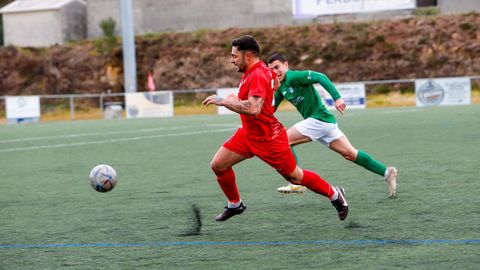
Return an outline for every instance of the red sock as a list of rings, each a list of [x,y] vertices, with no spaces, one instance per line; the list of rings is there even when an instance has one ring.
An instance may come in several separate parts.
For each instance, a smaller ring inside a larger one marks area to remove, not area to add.
[[[234,171],[232,167],[231,167],[225,171],[220,172],[213,170],[217,177],[217,180],[222,190],[230,203],[238,203],[240,200],[240,195],[236,184],[236,180]]]
[[[315,192],[324,196],[328,197],[329,199],[334,195],[334,191],[332,186],[326,181],[319,176],[321,175],[319,175],[314,172],[306,170],[303,170],[304,175],[300,185],[302,185]]]

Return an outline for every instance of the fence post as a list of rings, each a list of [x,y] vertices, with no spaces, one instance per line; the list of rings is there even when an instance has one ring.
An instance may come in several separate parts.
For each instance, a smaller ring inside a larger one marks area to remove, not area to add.
[[[70,95],[70,117],[72,121],[74,118],[74,113],[75,115],[74,108],[74,99],[73,95]]]
[[[101,93],[99,97],[100,110],[102,114],[104,110],[103,99],[103,95],[105,94]]]

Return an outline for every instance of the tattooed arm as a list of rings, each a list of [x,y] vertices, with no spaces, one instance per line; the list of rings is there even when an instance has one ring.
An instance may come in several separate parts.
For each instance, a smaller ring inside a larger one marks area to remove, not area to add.
[[[225,99],[220,97],[216,95],[213,95],[208,97],[203,101],[203,105],[207,106],[213,104],[219,106],[223,106],[237,113],[256,116],[260,114],[264,101],[264,99],[257,96],[252,96],[247,100]]]

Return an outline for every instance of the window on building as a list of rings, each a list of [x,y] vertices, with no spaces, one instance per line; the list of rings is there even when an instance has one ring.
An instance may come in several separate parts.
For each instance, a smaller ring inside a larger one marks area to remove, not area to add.
[[[417,7],[422,7],[437,6],[437,0],[417,0]]]
[[[0,15],[0,46],[3,46],[4,44],[3,26],[3,22],[2,17],[4,16]]]

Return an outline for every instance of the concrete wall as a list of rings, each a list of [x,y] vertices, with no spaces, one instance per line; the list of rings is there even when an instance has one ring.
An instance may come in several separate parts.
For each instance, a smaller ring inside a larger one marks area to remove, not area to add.
[[[79,40],[85,39],[87,35],[87,13],[86,6],[78,2],[71,2],[64,7],[60,10],[62,21],[62,37],[64,41]]]
[[[135,30],[136,34],[142,34],[154,32],[177,31],[193,31],[199,29],[220,29],[232,27],[258,27],[278,25],[289,25],[293,23],[291,1],[287,0],[245,0],[241,1],[225,0],[164,0],[160,1],[156,0],[133,0],[134,12]],[[117,31],[118,33],[121,25],[119,12],[119,5],[117,0],[90,0],[87,2],[88,18],[88,37],[97,37],[103,34],[99,24],[102,20],[112,17],[117,23]]]
[[[87,37],[90,38],[101,36],[104,35],[99,25],[102,20],[106,20],[110,17],[115,20],[116,24],[117,34],[120,33],[120,27],[119,0],[87,0]],[[135,22],[135,27],[137,27],[137,22]],[[139,0],[136,0],[135,3],[139,2]]]
[[[86,39],[86,7],[84,3],[74,1],[65,5],[61,8],[30,11],[10,12],[2,14],[4,25],[4,44],[27,47],[45,47],[57,44],[64,44],[66,41]]]
[[[24,13],[11,13],[3,14],[4,30],[4,41],[6,45],[41,47],[49,46],[55,44],[61,44],[63,43],[60,13],[54,10],[46,10],[48,11],[43,11]]]
[[[473,11],[480,12],[480,1],[478,0],[438,0],[438,5],[440,9],[440,12],[444,14],[459,13],[464,13]]]

